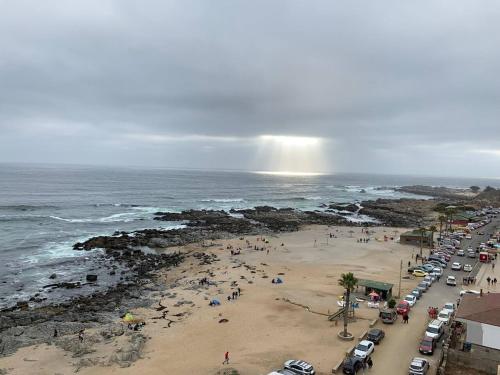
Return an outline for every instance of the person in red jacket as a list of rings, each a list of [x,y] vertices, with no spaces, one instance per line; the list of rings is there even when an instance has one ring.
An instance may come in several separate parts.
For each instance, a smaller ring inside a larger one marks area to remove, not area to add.
[[[230,352],[226,351],[224,357],[225,358],[222,364],[224,365],[225,364],[229,364],[229,353]]]

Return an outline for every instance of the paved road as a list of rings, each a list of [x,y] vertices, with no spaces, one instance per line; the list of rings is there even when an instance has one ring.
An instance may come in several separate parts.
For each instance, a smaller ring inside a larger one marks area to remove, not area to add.
[[[373,368],[365,373],[374,375],[401,374],[407,374],[410,361],[415,356],[422,356],[418,351],[418,346],[429,321],[427,310],[429,306],[441,307],[447,302],[456,302],[460,289],[480,289],[474,285],[462,286],[462,278],[468,274],[462,271],[451,271],[451,262],[469,263],[473,265],[478,262],[478,258],[473,259],[464,257],[453,256],[440,281],[433,284],[417,303],[411,311],[409,325],[403,325],[400,319],[393,325],[383,325],[379,323],[379,328],[386,330],[386,338],[376,349],[372,357],[374,364]],[[486,242],[490,233],[493,233],[500,223],[500,218],[498,218],[479,230],[486,235],[473,235],[471,240],[462,239],[461,248],[466,250],[469,246],[475,248],[482,242]],[[431,362],[431,374],[435,374],[436,368],[436,362],[440,356],[439,350],[432,356],[427,357]],[[445,284],[447,275],[454,275],[457,279],[458,287],[452,287]],[[437,348],[441,351],[441,342]],[[475,273],[480,268],[476,266]]]

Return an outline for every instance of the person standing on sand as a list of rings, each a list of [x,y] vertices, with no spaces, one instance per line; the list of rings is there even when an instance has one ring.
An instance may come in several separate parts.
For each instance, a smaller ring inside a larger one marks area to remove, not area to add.
[[[229,364],[229,353],[227,350],[224,355],[224,360],[222,364],[224,365],[225,364]]]
[[[83,329],[79,331],[78,338],[80,342],[83,342],[84,340],[84,329]]]

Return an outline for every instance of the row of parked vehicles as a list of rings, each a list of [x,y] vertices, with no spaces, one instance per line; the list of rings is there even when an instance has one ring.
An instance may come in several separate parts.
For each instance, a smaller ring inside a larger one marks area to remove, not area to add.
[[[355,374],[366,366],[367,363],[370,363],[370,357],[375,349],[375,345],[377,345],[382,341],[385,336],[385,332],[380,329],[374,328],[369,331],[365,340],[360,341],[354,350],[353,355],[345,359],[342,369],[344,374]]]
[[[433,355],[437,345],[445,333],[445,328],[449,323],[453,314],[455,313],[455,305],[451,302],[447,302],[438,314],[436,319],[432,320],[428,325],[419,346],[419,352],[424,355]],[[410,364],[409,371],[409,375],[424,375],[429,371],[430,364],[428,359],[420,357],[414,357]]]

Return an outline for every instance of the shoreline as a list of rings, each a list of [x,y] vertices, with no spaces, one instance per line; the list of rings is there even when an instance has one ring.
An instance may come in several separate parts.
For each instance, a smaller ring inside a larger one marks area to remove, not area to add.
[[[171,335],[191,342],[195,334],[200,345],[205,346],[220,332],[225,338],[228,331],[243,329],[249,323],[259,333],[261,329],[275,331],[278,339],[290,320],[299,326],[313,324],[315,334],[320,335],[326,327],[333,327],[325,316],[313,314],[291,303],[297,303],[310,306],[312,310],[327,314],[338,309],[335,301],[342,292],[336,281],[341,270],[355,271],[357,276],[385,280],[395,278],[394,265],[400,261],[396,258],[384,259],[395,251],[405,253],[410,249],[391,241],[383,241],[383,234],[392,235],[393,229],[385,227],[374,227],[371,241],[367,244],[355,242],[363,227],[331,227],[319,225],[305,226],[301,231],[267,236],[263,246],[270,250],[253,250],[262,237],[254,235],[216,241],[215,246],[203,247],[200,243],[164,250],[170,253],[181,250],[185,258],[183,262],[167,271],[161,270],[154,273],[153,282],[158,288],[147,285],[147,293],[142,291],[138,301],[149,301],[142,306],[129,309],[135,314],[146,320],[147,324],[140,333],[116,328],[120,323],[119,312],[114,310],[114,319],[89,325],[89,348],[78,345],[76,332],[70,333],[68,339],[49,339],[50,346],[41,345],[36,351],[43,350],[53,354],[60,361],[68,351],[78,358],[66,364],[66,368],[79,368],[82,374],[105,374],[111,371],[110,365],[124,366],[150,374],[157,374],[144,368],[149,361],[114,361],[111,341],[127,346],[128,341],[140,334],[151,339],[141,339],[145,356],[155,356],[152,348],[167,347],[173,352],[178,351],[179,341],[170,342]],[[376,316],[374,309],[365,309],[351,329],[357,332]],[[91,360],[93,353],[79,354],[101,346],[107,346],[107,359]],[[27,355],[22,348],[15,354],[0,360],[0,368]],[[241,287],[241,296],[235,301],[226,301],[227,294]],[[273,288],[270,280],[278,275],[284,279],[284,284]],[[209,298],[218,298],[221,303],[220,309],[208,307]],[[121,335],[108,339],[107,345],[102,333],[115,330]],[[198,285],[198,279],[208,277],[212,283],[208,286]],[[241,255],[231,256],[228,247],[241,248]],[[296,332],[292,329],[295,333],[288,338],[291,342],[285,346],[291,350]],[[331,230],[338,238],[329,239],[326,246],[326,236]],[[247,370],[241,370],[243,375],[253,373],[254,364]],[[187,363],[180,361],[177,370],[181,371]],[[73,344],[69,346],[59,341],[72,340]],[[199,361],[209,360],[202,354]],[[413,282],[407,279],[404,285]],[[166,305],[166,310],[157,310]]]
[[[377,272],[374,262],[362,264],[378,254],[367,252],[359,253],[360,244],[355,245],[353,235],[367,228],[379,233],[385,232],[390,239],[403,228],[397,227],[377,226],[373,223],[353,225],[337,215],[266,207],[236,212],[193,210],[177,213],[156,213],[156,219],[170,221],[174,219],[188,221],[185,228],[166,232],[148,229],[130,233],[118,232],[111,236],[99,236],[75,245],[75,252],[105,247],[106,255],[118,263],[125,263],[132,273],[123,277],[125,282],[103,293],[99,293],[58,304],[35,308],[22,304],[8,310],[3,310],[0,319],[0,331],[3,335],[0,345],[0,359],[8,355],[16,357],[19,348],[48,344],[54,349],[58,347],[67,351],[79,353],[83,349],[71,337],[81,328],[97,333],[96,344],[102,343],[102,339],[114,342],[122,342],[124,337],[131,340],[121,344],[148,348],[150,339],[138,332],[129,332],[120,325],[120,318],[128,311],[138,311],[154,324],[167,319],[169,329],[193,315],[188,311],[182,311],[183,306],[199,309],[208,299],[192,301],[205,291],[190,285],[189,290],[196,290],[196,296],[178,300],[166,313],[158,314],[163,308],[166,298],[179,299],[177,291],[186,277],[196,278],[199,273],[214,278],[221,269],[211,266],[223,262],[226,274],[235,269],[243,269],[245,274],[231,281],[232,289],[239,283],[248,283],[251,289],[257,275],[262,279],[269,279],[266,262],[255,263],[255,257],[264,257],[268,255],[267,251],[282,253],[278,261],[284,264],[283,272],[275,272],[275,276],[285,274],[291,269],[289,265],[300,259],[303,268],[329,275],[328,271],[321,262],[331,263],[332,269],[355,271],[365,277],[380,278],[394,273],[395,264],[379,265],[385,269],[384,273]],[[430,208],[441,202],[437,200],[402,200],[379,200],[367,209],[379,210],[382,214],[399,220],[405,216],[414,218],[434,215]],[[349,258],[349,254],[323,255],[318,249],[328,252],[332,250],[325,233],[320,237],[314,238],[314,245],[302,243],[303,248],[315,253],[313,258],[307,257],[302,250],[297,254],[297,242],[312,232],[319,233],[333,229],[342,233],[342,241],[346,241],[346,249],[354,251],[355,258]],[[142,349],[127,359],[116,360],[116,353],[110,354],[107,361],[89,362],[83,353],[82,363],[70,365],[79,368],[110,365],[129,366],[141,357]],[[272,243],[296,237],[282,249],[278,242],[264,252],[246,248],[243,239],[250,242],[265,237]],[[219,256],[226,258],[228,250],[224,244],[249,252],[251,263],[233,258],[221,260]],[[382,237],[372,237],[372,244],[366,245],[366,249],[383,250],[387,242]],[[55,326],[64,337],[70,336],[71,346],[52,337],[50,332]],[[396,246],[389,254],[403,252],[407,258],[408,247],[394,243],[394,238],[388,241]],[[313,310],[328,314],[335,305],[330,301],[328,305],[312,306]],[[279,300],[288,305],[302,302],[293,296],[281,296]],[[420,212],[409,214],[407,204],[413,206],[428,202]],[[335,276],[328,284],[335,289]],[[42,319],[45,310],[54,313]],[[294,308],[281,305],[280,309],[286,311]],[[154,253],[142,251],[146,247],[153,249]],[[194,264],[210,269],[192,268]],[[324,288],[322,284],[317,286],[319,291]],[[334,297],[328,291],[324,296]],[[342,258],[350,261],[338,263]],[[217,296],[226,293],[219,290]],[[404,208],[394,209],[400,204]],[[258,304],[263,301],[253,301]]]

